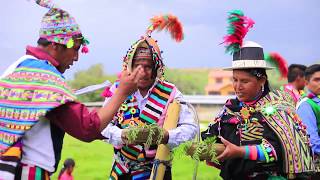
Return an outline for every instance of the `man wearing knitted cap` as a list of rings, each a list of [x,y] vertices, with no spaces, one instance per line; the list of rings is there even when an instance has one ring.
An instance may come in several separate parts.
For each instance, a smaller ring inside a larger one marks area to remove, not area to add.
[[[175,16],[168,15],[155,17],[151,19],[153,23],[149,28],[146,35],[132,45],[124,59],[123,68],[132,71],[136,70],[139,66],[143,68],[139,73],[141,77],[138,82],[138,90],[128,97],[116,114],[113,120],[102,133],[114,147],[114,162],[110,176],[110,179],[148,179],[157,177],[157,179],[171,179],[171,171],[170,162],[159,158],[158,153],[164,153],[165,150],[160,150],[161,146],[165,146],[160,144],[167,144],[167,152],[171,149],[188,140],[193,139],[197,131],[197,127],[181,93],[174,85],[164,80],[163,73],[164,66],[162,61],[161,52],[156,41],[150,37],[150,33],[155,29],[160,29],[167,28],[171,33],[174,39],[178,41],[182,40],[182,27]],[[180,101],[180,113],[177,113],[175,118],[171,119],[165,117],[172,115],[172,111],[168,110],[171,103],[176,100]],[[118,91],[117,90],[121,82],[113,85],[110,90],[111,94]],[[166,130],[161,127],[167,127],[168,124],[173,125],[171,130]],[[105,105],[109,104],[112,96],[106,98]],[[165,165],[167,169],[160,172],[159,167]],[[136,138],[132,135],[134,131],[137,132]],[[177,121],[174,125],[172,121]],[[150,178],[152,172],[153,176]]]
[[[107,125],[111,121],[113,116],[127,96],[136,90],[139,77],[138,73],[141,69],[139,67],[130,74],[124,71],[120,80],[121,84],[108,105],[101,109],[90,112],[84,105],[76,101],[76,98],[71,89],[67,84],[62,74],[73,65],[74,62],[78,60],[78,52],[82,45],[82,52],[89,52],[85,45],[89,43],[83,36],[75,19],[70,14],[63,10],[58,8],[49,1],[36,0],[39,5],[50,8],[43,18],[37,47],[28,46],[26,50],[26,55],[22,57],[10,66],[1,77],[0,84],[0,179],[10,180],[13,179],[49,179],[49,175],[55,171],[60,158],[64,133],[65,132],[80,140],[88,142],[97,139],[103,139],[100,133]]]

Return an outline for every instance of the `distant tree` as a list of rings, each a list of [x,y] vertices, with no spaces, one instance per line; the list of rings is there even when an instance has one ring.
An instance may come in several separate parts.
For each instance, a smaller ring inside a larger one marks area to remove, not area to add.
[[[207,85],[208,81],[208,76],[209,70],[207,69],[167,69],[165,72],[165,76],[168,81],[176,85],[180,91],[184,94],[192,95],[199,94],[205,94],[205,86]]]
[[[109,80],[110,82],[114,82],[116,79],[116,75],[108,75],[104,72],[102,64],[95,64],[90,67],[86,70],[79,71],[75,73],[73,80],[69,81],[69,83],[73,89],[80,89],[90,85],[99,84],[105,81],[105,80]],[[105,100],[101,96],[103,89],[88,94],[80,95],[78,99],[83,102],[92,102],[101,101]]]

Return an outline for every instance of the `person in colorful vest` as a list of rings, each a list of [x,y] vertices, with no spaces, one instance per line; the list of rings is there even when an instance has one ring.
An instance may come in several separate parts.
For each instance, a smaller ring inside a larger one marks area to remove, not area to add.
[[[128,97],[119,110],[113,121],[102,133],[106,138],[108,142],[114,146],[114,162],[110,176],[110,179],[149,179],[157,148],[154,144],[148,148],[143,145],[125,144],[126,134],[127,128],[152,124],[156,124],[161,127],[163,126],[168,106],[173,100],[180,100],[181,108],[178,121],[177,128],[167,131],[165,130],[164,137],[161,142],[163,144],[168,144],[170,148],[176,147],[181,143],[194,138],[197,131],[197,126],[194,121],[193,117],[186,104],[182,94],[175,85],[164,80],[163,73],[164,69],[164,65],[162,61],[161,52],[157,43],[150,35],[153,30],[166,28],[171,34],[174,39],[179,42],[183,39],[182,26],[176,17],[171,15],[157,16],[151,19],[152,24],[148,29],[147,34],[133,44],[125,56],[124,61],[123,68],[133,70],[139,65],[143,67],[143,72],[141,72],[141,78],[138,82],[138,90]],[[171,179],[171,168],[167,167],[164,177],[164,179]],[[110,90],[110,95],[116,91],[120,82],[113,85]],[[110,100],[110,96],[105,101],[107,105]]]
[[[320,154],[320,102],[320,64],[315,64],[308,67],[305,71],[305,75],[307,91],[305,97],[298,103],[297,108],[297,112],[299,116],[307,127],[307,132],[310,137],[311,147],[312,145],[312,151],[315,156],[316,163],[318,170],[320,169],[320,162],[319,158]],[[312,178],[315,179],[319,179],[320,175],[319,172]]]
[[[142,69],[139,67],[129,75],[129,72],[124,72],[120,80],[121,84],[118,90],[110,100],[110,104],[101,109],[90,112],[84,105],[77,101],[72,89],[67,84],[63,74],[66,70],[70,68],[74,62],[78,60],[78,52],[82,45],[82,52],[88,52],[86,45],[88,42],[82,34],[74,18],[67,12],[59,8],[50,1],[44,0],[35,1],[40,5],[48,8],[50,10],[43,16],[40,32],[40,36],[37,47],[27,46],[26,50],[26,54],[10,66],[0,78],[0,179],[10,180],[17,179],[49,179],[50,174],[54,173],[60,159],[64,133],[66,132],[78,139],[84,141],[89,142],[96,139],[102,139],[101,132],[112,119],[115,114],[128,95],[137,89],[138,72]]]
[[[309,149],[308,139],[305,128],[298,117],[295,113],[295,107],[291,96],[279,90],[272,91],[269,86],[268,76],[266,70],[271,68],[267,64],[264,58],[263,48],[257,43],[251,41],[241,42],[249,28],[253,26],[253,21],[247,17],[246,18],[240,10],[230,11],[229,20],[232,22],[229,28],[228,32],[232,32],[225,39],[227,49],[233,56],[232,67],[225,69],[233,71],[233,86],[236,94],[236,98],[227,100],[224,106],[213,122],[209,126],[207,130],[201,133],[202,139],[206,139],[210,137],[217,136],[221,138],[216,142],[225,144],[225,150],[216,157],[220,164],[221,172],[220,174],[222,178],[227,180],[232,179],[255,179],[259,180],[273,178],[283,179],[287,178],[291,179],[299,176],[314,169]],[[208,165],[216,165],[215,163],[207,160]],[[275,64],[286,64],[284,62]],[[282,67],[277,66],[279,70]]]
[[[288,84],[286,84],[282,87],[285,91],[290,93],[296,102],[298,102],[303,92],[305,85],[304,73],[306,69],[306,67],[305,65],[297,64],[291,64],[288,69],[289,72],[288,73],[287,80],[288,78]]]

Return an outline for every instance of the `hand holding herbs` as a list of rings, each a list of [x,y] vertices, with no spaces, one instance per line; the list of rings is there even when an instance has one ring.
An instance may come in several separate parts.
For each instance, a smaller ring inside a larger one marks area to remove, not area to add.
[[[186,142],[181,145],[175,150],[175,154],[180,151],[184,154],[185,154],[192,157],[191,158],[198,161],[202,161],[207,160],[212,162],[219,163],[216,157],[223,153],[224,149],[225,151],[225,146],[222,144],[216,143],[216,137],[210,137],[200,142],[194,142],[190,141]]]
[[[156,124],[152,124],[150,125],[140,126],[128,128],[123,130],[122,133],[121,137],[124,143],[128,145],[131,144],[143,144],[147,147],[149,147],[152,145],[167,144],[169,136],[168,131],[160,127]]]

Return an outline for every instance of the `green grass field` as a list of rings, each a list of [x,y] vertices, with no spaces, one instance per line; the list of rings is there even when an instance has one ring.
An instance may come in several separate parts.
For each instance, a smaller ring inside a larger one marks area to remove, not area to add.
[[[59,165],[58,170],[52,177],[53,180],[56,180],[59,172],[63,164],[64,159],[69,158],[73,158],[76,162],[76,166],[73,174],[75,179],[76,180],[97,180],[108,179],[112,162],[113,151],[112,146],[102,141],[95,141],[91,143],[85,143],[77,140],[67,135],[66,134],[64,141],[63,149],[62,154],[62,159]],[[194,169],[194,161],[188,158],[182,158],[176,157],[173,163],[173,169],[172,171],[174,180],[191,180],[193,175]],[[205,163],[200,163],[198,170],[197,180],[210,180],[221,179],[219,176],[219,172],[216,168],[210,167],[204,164]]]

